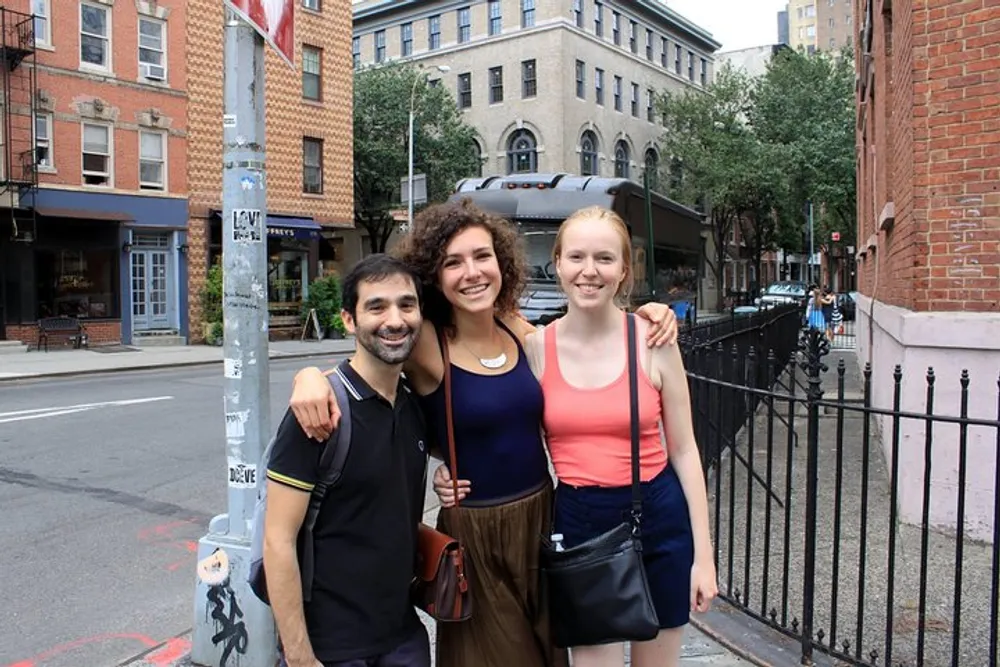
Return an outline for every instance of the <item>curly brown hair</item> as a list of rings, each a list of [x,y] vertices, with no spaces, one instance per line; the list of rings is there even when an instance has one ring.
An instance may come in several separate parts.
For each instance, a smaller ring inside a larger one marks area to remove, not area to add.
[[[504,219],[481,210],[467,198],[459,201],[451,201],[430,206],[415,216],[411,230],[392,252],[415,270],[423,282],[424,316],[437,326],[444,327],[453,325],[452,307],[438,286],[438,277],[447,246],[457,234],[471,227],[481,227],[491,235],[495,254],[500,268],[502,282],[495,304],[495,309],[500,316],[515,313],[526,282],[527,266],[521,240],[513,224]]]

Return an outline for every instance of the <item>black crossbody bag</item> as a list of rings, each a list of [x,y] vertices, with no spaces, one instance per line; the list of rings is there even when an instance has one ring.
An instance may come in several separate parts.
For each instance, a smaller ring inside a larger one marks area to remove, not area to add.
[[[560,647],[588,646],[627,641],[646,641],[654,639],[659,631],[659,621],[652,601],[642,557],[641,531],[642,497],[640,488],[639,449],[638,376],[634,315],[630,313],[627,317],[628,345],[628,369],[630,386],[632,503],[630,518],[615,528],[584,543],[561,551],[556,551],[546,535],[542,540],[542,569],[547,585],[552,628],[556,645]]]

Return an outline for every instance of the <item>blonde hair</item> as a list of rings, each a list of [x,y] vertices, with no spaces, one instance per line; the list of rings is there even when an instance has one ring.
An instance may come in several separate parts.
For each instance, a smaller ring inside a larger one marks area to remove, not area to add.
[[[627,307],[634,285],[634,276],[632,262],[632,249],[630,236],[627,226],[621,217],[612,210],[599,206],[591,206],[580,209],[568,217],[560,226],[555,239],[552,255],[553,262],[558,262],[562,251],[563,235],[571,224],[581,221],[597,221],[609,223],[618,234],[621,241],[621,254],[624,267],[624,276],[615,294],[615,301],[622,307]]]

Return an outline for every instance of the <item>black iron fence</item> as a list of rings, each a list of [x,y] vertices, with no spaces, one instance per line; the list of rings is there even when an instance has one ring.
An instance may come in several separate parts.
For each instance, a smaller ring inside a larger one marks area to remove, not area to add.
[[[930,369],[925,376],[906,378],[898,365],[890,377],[875,377],[870,366],[860,370],[851,352],[840,351],[824,332],[804,328],[800,308],[782,307],[684,330],[681,341],[689,376],[695,425],[707,476],[721,597],[748,615],[800,642],[802,664],[812,664],[818,651],[842,663],[860,666],[999,666],[1000,657],[1000,381],[978,387],[977,414],[970,415],[970,374],[942,381]],[[903,409],[904,390],[910,401],[919,394],[923,410]],[[983,413],[983,390],[993,406]],[[839,356],[833,369],[824,362]]]

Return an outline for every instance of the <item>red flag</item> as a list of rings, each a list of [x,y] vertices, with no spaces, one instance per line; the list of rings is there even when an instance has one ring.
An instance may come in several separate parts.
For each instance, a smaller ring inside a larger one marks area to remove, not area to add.
[[[258,32],[279,54],[294,69],[294,5],[296,0],[223,0],[224,4],[239,15],[242,19],[253,25]]]

